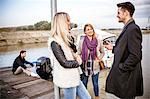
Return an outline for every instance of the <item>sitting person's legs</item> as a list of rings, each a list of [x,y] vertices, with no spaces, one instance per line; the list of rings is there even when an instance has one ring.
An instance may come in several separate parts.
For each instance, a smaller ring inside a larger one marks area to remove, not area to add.
[[[23,72],[27,74],[29,77],[31,74],[30,68],[25,68],[27,69],[22,68]]]
[[[23,67],[19,66],[14,73],[15,75],[23,72],[22,68]]]
[[[31,72],[27,69],[25,69],[20,66],[19,66],[14,73],[16,75],[23,72],[30,76],[31,74]]]

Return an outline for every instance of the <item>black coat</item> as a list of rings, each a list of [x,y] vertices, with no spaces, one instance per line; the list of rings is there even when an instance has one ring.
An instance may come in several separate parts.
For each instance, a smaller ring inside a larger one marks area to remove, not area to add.
[[[111,69],[106,81],[106,92],[111,93],[121,98],[125,98],[139,96],[143,95],[143,80],[141,63],[142,57],[142,44],[141,46],[142,40],[142,36],[140,28],[136,25],[134,21],[131,21],[131,22],[127,24],[118,38],[115,46],[113,49],[114,55],[114,61]]]
[[[56,58],[62,67],[63,66],[65,68],[78,68],[79,66],[78,62],[75,60],[67,60],[61,47],[57,42],[53,41],[52,43],[51,41],[51,47],[54,54]]]
[[[15,60],[13,64],[12,72],[14,73],[19,66],[20,66],[25,69],[28,68],[23,64],[27,63],[25,64],[31,64],[29,65],[33,66],[33,64],[25,60],[24,58],[22,59],[20,55],[15,59]]]

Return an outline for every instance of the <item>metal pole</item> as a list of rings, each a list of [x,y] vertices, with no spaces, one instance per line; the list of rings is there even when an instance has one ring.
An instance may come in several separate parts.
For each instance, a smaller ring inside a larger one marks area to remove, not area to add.
[[[148,18],[148,23],[147,30],[149,30],[150,28],[150,24],[149,26],[150,20],[150,15]]]
[[[54,16],[57,12],[57,0],[51,0],[51,22]],[[54,91],[55,99],[60,99],[60,88],[54,84]]]
[[[60,88],[54,84],[54,94],[55,98],[53,99],[61,99],[60,90]]]
[[[55,14],[56,12],[57,14],[57,0],[51,0],[51,20],[52,20]]]

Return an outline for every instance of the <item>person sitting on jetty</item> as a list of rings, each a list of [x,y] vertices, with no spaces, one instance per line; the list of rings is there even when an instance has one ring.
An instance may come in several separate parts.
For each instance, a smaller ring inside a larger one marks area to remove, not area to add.
[[[31,73],[30,68],[28,68],[24,65],[26,64],[30,64],[31,66],[35,66],[33,64],[25,60],[26,55],[26,51],[25,50],[21,50],[20,53],[20,54],[15,60],[13,64],[13,66],[12,70],[13,74],[16,74],[14,75],[19,74],[23,72],[27,74],[27,75],[31,75]]]

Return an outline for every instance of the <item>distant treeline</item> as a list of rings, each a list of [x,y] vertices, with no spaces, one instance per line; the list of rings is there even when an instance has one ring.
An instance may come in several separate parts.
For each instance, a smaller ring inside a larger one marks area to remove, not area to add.
[[[51,30],[51,22],[45,21],[42,21],[38,22],[33,25],[22,26],[14,27],[8,27],[0,28],[0,32],[6,32],[15,31],[28,30]],[[71,23],[71,28],[76,28],[78,25],[74,23]]]

